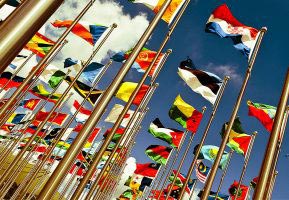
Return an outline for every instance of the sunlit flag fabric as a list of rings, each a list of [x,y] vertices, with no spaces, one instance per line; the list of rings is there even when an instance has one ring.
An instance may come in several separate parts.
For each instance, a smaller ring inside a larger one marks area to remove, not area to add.
[[[49,117],[48,122],[51,122],[57,125],[62,126],[65,121],[68,117],[69,115],[65,113],[53,112],[51,116]],[[38,111],[36,115],[36,116],[35,120],[39,122],[34,122],[32,123],[37,124],[45,120],[45,119],[48,115],[51,112]]]
[[[249,188],[250,187],[241,184],[238,193],[237,193],[238,185],[239,183],[237,181],[233,181],[235,182],[230,186],[229,190],[229,194],[230,194],[232,200],[246,200],[248,196]],[[235,199],[236,192],[237,194],[237,196]]]
[[[254,103],[251,101],[247,101],[248,108],[249,110],[248,115],[256,117],[266,129],[267,130],[271,133],[273,125],[276,112],[276,107],[271,106],[269,105],[258,103]]]
[[[76,100],[75,100],[71,108],[70,107],[70,111],[72,114],[76,113],[77,110],[79,110],[79,111],[75,118],[75,121],[79,123],[83,123],[88,119],[92,112],[88,108],[87,110],[84,106],[80,106],[82,105]]]
[[[172,1],[167,9],[163,15],[162,18],[165,22],[169,24],[171,23],[178,12],[179,10],[182,6],[184,2],[184,0],[172,0]],[[145,5],[149,8],[155,12],[153,13],[158,13],[161,7],[165,1],[163,0],[128,0],[134,3],[141,3]]]
[[[41,57],[43,57],[48,53],[55,43],[55,42],[49,39],[43,35],[39,33],[36,33],[32,38],[26,45],[27,46],[23,47],[31,51],[37,55]]]
[[[117,142],[123,134],[125,129],[123,128],[118,128],[115,133],[112,139],[113,142]],[[105,133],[104,132],[103,136],[105,139],[111,131],[111,127],[110,129],[107,129]]]
[[[42,99],[44,99],[54,103],[58,101],[58,100],[61,96],[61,94],[55,93],[54,92],[51,96],[51,92],[47,91],[47,90],[43,84],[38,84],[38,85],[34,87],[30,90],[28,91],[30,92],[34,95]]]
[[[184,136],[184,132],[181,131],[176,129],[169,128],[165,128],[159,119],[160,118],[156,118],[150,125],[148,131],[155,137],[167,142],[170,145],[175,148],[179,148],[180,145],[183,137]]]
[[[196,133],[199,125],[201,121],[202,117],[203,114],[187,103],[182,99],[180,95],[178,95],[173,103],[173,104],[169,111],[169,117],[180,124],[184,128],[185,128],[193,133]]]
[[[158,171],[161,165],[157,163],[148,163],[140,164],[142,163],[137,163],[136,166],[136,171],[135,169],[134,174],[136,174],[148,177],[152,177],[152,178],[156,177]]]
[[[115,104],[114,106],[104,121],[106,122],[115,123],[122,111],[124,107],[125,106],[123,106],[119,104]],[[134,112],[135,111],[129,110],[128,111],[125,115],[124,118],[121,123],[121,126],[126,127]],[[134,122],[135,122],[138,117],[137,116],[134,120]],[[132,124],[134,124],[133,122]]]
[[[128,102],[129,99],[132,94],[136,88],[138,84],[139,83],[129,82],[123,82],[120,86],[115,96],[120,99],[126,102]],[[133,104],[138,105],[139,105],[147,92],[149,88],[149,86],[147,85],[142,85],[136,96],[133,101]]]
[[[234,121],[232,128],[229,134],[229,137],[227,145],[228,146],[236,152],[237,153],[246,156],[247,151],[249,147],[251,140],[252,137],[250,135],[246,134],[241,125],[241,123],[239,117],[237,117]],[[220,135],[221,134],[222,138],[225,133],[228,122],[224,124],[223,125]]]
[[[132,68],[135,68],[138,72],[143,73],[146,71],[146,70],[150,65],[157,53],[157,52],[150,50],[144,47],[143,47],[132,66]],[[128,59],[132,51],[132,49],[125,52],[120,52],[116,54],[112,57],[113,60],[117,62],[123,62]],[[153,76],[156,70],[159,66],[162,61],[164,55],[165,54],[161,53],[155,63],[152,69],[149,73],[149,76]]]
[[[95,45],[98,40],[108,27],[102,25],[92,24],[89,23],[84,21],[81,21],[75,25],[76,26],[72,28],[72,33],[82,38],[90,44],[93,45]],[[68,28],[73,22],[72,20],[68,20],[60,21],[62,20],[57,20],[53,22],[52,25],[57,28]]]
[[[27,114],[13,113],[8,119],[6,123],[13,124],[17,124],[21,122],[22,122],[26,115]]]
[[[11,77],[14,75],[10,72],[3,72],[0,76],[0,88],[5,88],[6,90],[11,88],[20,86],[21,84],[24,80],[24,78],[16,75],[17,76]]]
[[[216,8],[211,15],[206,24],[206,32],[213,33],[218,35],[223,38],[230,38],[233,40],[234,46],[237,49],[243,53],[249,60],[255,44],[257,39],[258,31],[257,29],[247,26],[241,23],[234,17],[229,9],[226,4],[222,4],[222,5]]]
[[[219,148],[219,147],[211,145],[203,145],[201,149],[201,151],[199,155],[198,159],[205,159],[211,161],[213,163],[217,155]],[[219,166],[222,170],[225,168],[228,162],[229,158],[229,154],[225,151],[224,152],[221,159]],[[197,144],[194,148],[194,155],[198,147],[198,145]]]
[[[223,194],[219,193],[218,192],[218,196],[216,198],[217,193],[212,191],[210,191],[208,198],[208,200],[229,200],[230,196],[228,195]],[[201,190],[198,194],[197,196],[201,198],[202,194],[203,194],[203,190]]]
[[[200,182],[205,183],[210,172],[210,167],[206,166],[201,160],[197,160],[196,175],[196,176]]]
[[[178,70],[178,74],[193,91],[200,94],[201,95],[207,100],[211,103],[214,104],[217,97],[218,92],[222,83],[222,81],[219,77],[212,73],[201,70],[196,69],[194,65],[191,60],[192,59],[188,59],[186,60],[181,62],[179,67]]]
[[[172,148],[166,146],[158,145],[151,145],[145,150],[145,154],[150,158],[157,163],[164,165],[166,164],[172,150]]]
[[[186,176],[181,173],[178,173],[178,175],[174,184],[180,187],[182,187],[186,179]],[[169,180],[171,183],[176,175],[177,171],[178,170],[173,170],[173,173],[169,176]]]
[[[25,99],[21,102],[20,102],[19,106],[23,106],[22,107],[30,110],[34,110],[37,106],[41,100],[39,99]]]

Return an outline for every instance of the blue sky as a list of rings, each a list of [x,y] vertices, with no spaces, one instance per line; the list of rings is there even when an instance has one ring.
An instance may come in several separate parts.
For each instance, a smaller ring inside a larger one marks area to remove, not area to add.
[[[167,62],[157,81],[160,85],[152,99],[149,105],[150,111],[145,118],[140,132],[137,138],[135,147],[132,154],[140,162],[151,162],[145,155],[144,150],[151,144],[167,145],[161,141],[152,137],[147,131],[149,124],[155,117],[159,117],[167,127],[182,128],[176,123],[168,118],[167,113],[175,97],[179,94],[189,103],[199,110],[205,105],[208,107],[195,138],[193,144],[182,172],[185,174],[193,157],[193,148],[198,142],[203,132],[212,109],[209,103],[199,95],[190,90],[176,74],[179,62],[183,60],[188,56],[193,60],[197,68],[211,71],[222,77],[230,74],[232,78],[228,84],[215,119],[210,130],[206,143],[218,146],[221,142],[219,134],[223,123],[229,119],[247,68],[247,60],[238,51],[233,48],[231,40],[218,37],[204,32],[205,24],[212,10],[223,2],[227,4],[236,18],[242,23],[260,29],[263,25],[269,29],[264,38],[242,103],[238,113],[245,131],[250,134],[254,131],[258,131],[248,167],[243,184],[248,184],[253,177],[258,176],[269,134],[256,119],[247,115],[248,110],[246,100],[268,104],[276,106],[278,103],[288,64],[286,57],[288,53],[287,47],[289,43],[287,21],[289,14],[289,1],[277,1],[267,0],[254,2],[247,0],[242,1],[192,1],[183,16],[166,48],[172,48],[173,52]],[[287,170],[289,160],[284,156],[288,151],[288,137],[285,133],[283,145],[277,168],[279,173],[272,198],[277,200],[288,199],[289,192],[285,186],[288,182]],[[233,181],[239,179],[243,163],[243,159],[240,155],[234,154],[221,191],[226,194]],[[156,51],[168,29],[165,23],[160,22],[147,46]],[[139,4],[131,4],[124,1],[120,1],[125,11],[133,15],[143,12],[147,13],[150,20],[153,16],[152,12],[144,6]],[[133,75],[125,80],[138,80],[139,74],[130,71]],[[212,190],[216,190],[221,171],[219,171]],[[197,188],[203,188],[200,183]],[[211,163],[206,163],[209,167]]]

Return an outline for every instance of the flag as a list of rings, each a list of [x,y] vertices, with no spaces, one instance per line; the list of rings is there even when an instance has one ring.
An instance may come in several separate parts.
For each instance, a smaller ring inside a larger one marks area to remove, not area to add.
[[[137,174],[133,174],[133,175],[129,177],[127,181],[126,180],[125,185],[130,187],[133,190],[139,191],[143,192],[146,186],[149,187],[151,184],[153,180],[154,179],[141,175]]]
[[[208,197],[208,200],[229,200],[229,195],[225,195],[225,194],[218,193],[218,195],[216,198],[217,193],[212,191],[210,191],[210,193]],[[202,194],[203,194],[203,190],[201,190],[197,196],[201,198]]]
[[[27,99],[23,100],[22,102],[20,102],[19,106],[21,106],[25,108],[33,111],[38,105],[39,104],[41,100],[39,99]]]
[[[169,190],[172,185],[173,184],[169,184],[165,190],[164,189],[164,193],[175,199],[178,199],[180,195],[181,187],[182,186],[174,185],[173,186],[170,194],[168,194]],[[183,195],[183,199],[189,199],[189,196],[191,192],[191,189],[194,183],[194,180],[190,180],[187,186],[186,185],[186,190],[185,190],[186,192],[184,196]],[[186,195],[187,194],[189,195]]]
[[[8,119],[6,123],[14,124],[18,124],[18,123],[22,122],[26,115],[27,114],[23,114],[13,113]]]
[[[119,196],[120,197],[116,199],[119,200],[136,200],[138,195],[138,193],[135,193],[137,192],[130,189],[129,189],[125,191]]]
[[[48,82],[49,86],[54,89],[62,82],[60,81],[63,81],[66,75],[65,73],[60,70],[59,70],[55,72],[54,73],[51,77]]]
[[[172,0],[172,1],[169,6],[166,10],[162,17],[162,18],[166,23],[170,24],[174,19],[174,18],[182,6],[185,1],[183,0]],[[153,10],[154,13],[158,13],[162,6],[165,1],[163,0],[150,0],[152,1],[144,0],[128,0],[134,3],[141,3],[143,4],[152,10]]]
[[[12,78],[13,74],[10,72],[3,72],[0,76],[0,88],[4,88],[5,85],[5,89],[8,90],[8,89],[20,86],[24,80],[24,78],[19,76],[17,76],[17,75]]]
[[[115,104],[111,111],[110,112],[107,117],[104,121],[107,122],[114,123],[116,122],[124,107],[125,106],[123,106],[119,104]],[[129,110],[128,111],[125,115],[121,123],[121,126],[126,127],[132,116],[134,112],[135,111]],[[135,121],[131,124],[135,124],[134,123],[138,117],[137,117],[133,120]]]
[[[150,158],[157,163],[164,165],[166,165],[168,159],[170,155],[172,148],[160,145],[151,145],[145,150],[145,154]]]
[[[222,38],[229,38],[233,39],[234,47],[243,53],[249,60],[257,39],[258,31],[257,29],[244,25],[241,23],[234,17],[229,9],[226,4],[222,4],[222,5],[216,8],[211,15],[206,24],[206,28],[205,31],[209,33],[213,33],[216,34]]]
[[[112,139],[113,142],[117,142],[124,133],[124,130],[126,129],[122,128],[118,128],[115,133]],[[105,138],[108,136],[111,131],[111,127],[110,129],[107,129],[103,136]]]
[[[125,82],[121,84],[115,96],[120,99],[126,102],[128,102],[129,99],[132,94],[136,88],[138,84],[139,83],[129,82]],[[149,88],[149,86],[147,85],[142,85],[140,89],[136,95],[132,103],[136,105],[139,105],[146,94]]]
[[[259,177],[257,177],[253,178],[250,182],[250,186],[254,189],[255,189],[258,182]]]
[[[201,121],[202,117],[203,114],[190,105],[185,102],[181,97],[182,96],[178,95],[175,100],[172,106],[169,111],[169,117],[180,124],[180,125],[195,134]]]
[[[108,27],[102,25],[92,24],[82,21],[78,23],[72,28],[72,33],[80,37],[92,45],[95,45],[98,40]],[[57,28],[69,28],[73,22],[72,20],[68,20],[60,21],[62,20],[57,20],[53,22],[52,25]]]
[[[66,120],[69,115],[65,113],[53,112],[51,116],[49,117],[48,122],[51,122],[57,125],[62,126],[63,124]],[[50,112],[38,111],[36,115],[35,121],[33,123],[36,125],[40,124],[40,122],[44,121],[46,117],[47,117]]]
[[[150,50],[144,47],[143,47],[139,54],[138,55],[133,65],[132,64],[132,68],[135,68],[138,72],[143,73],[148,69],[154,58],[157,54],[157,52]],[[123,62],[128,59],[133,49],[131,49],[125,52],[119,52],[110,58],[117,62]],[[159,66],[165,54],[161,53],[156,61],[154,65],[149,73],[149,76],[153,76],[156,70]]]
[[[176,129],[169,128],[165,128],[159,119],[160,118],[156,118],[150,125],[148,131],[155,137],[167,142],[170,145],[175,148],[179,148],[181,141],[184,135],[184,132],[181,131]]]
[[[38,97],[42,99],[47,100],[50,102],[54,102],[53,103],[57,102],[59,98],[60,98],[62,94],[54,93],[53,92],[52,96],[50,92],[46,90],[45,86],[42,84],[38,84],[38,85],[34,87],[30,90],[29,91],[29,92]]]
[[[184,182],[185,182],[186,178],[185,175],[181,174],[183,173],[178,173],[176,180],[174,184],[175,185],[179,187],[182,187]],[[169,176],[169,180],[171,183],[176,175],[177,171],[175,170],[173,170],[173,173]]]
[[[76,122],[80,123],[84,123],[89,117],[91,114],[93,112],[87,109],[82,106],[81,105],[77,100],[75,100],[71,108],[70,109],[71,113],[74,114],[75,114],[75,113],[78,109],[79,111],[75,118]]]
[[[37,55],[43,58],[50,50],[53,46],[55,43],[55,42],[49,39],[43,35],[39,33],[36,33],[32,38],[26,45],[27,46],[23,47],[31,51]]]
[[[8,0],[7,3],[7,5],[14,6],[12,7],[17,7],[21,2],[21,0]],[[5,1],[5,3],[6,3],[6,2]]]
[[[198,159],[205,159],[211,161],[213,163],[217,155],[219,148],[219,147],[211,145],[203,145],[201,149],[201,151],[198,157]],[[229,155],[225,150],[220,161],[219,168],[221,168],[223,170],[226,166],[229,160]],[[198,145],[197,144],[194,148],[194,155],[198,147]]]
[[[269,105],[258,103],[254,103],[251,101],[247,101],[248,108],[249,110],[248,115],[256,117],[269,132],[273,131],[272,130],[273,125],[276,112],[276,107],[271,106]]]
[[[201,70],[196,69],[194,65],[191,60],[192,59],[188,59],[186,60],[181,62],[179,67],[178,70],[178,74],[185,82],[194,92],[198,93],[211,103],[214,104],[217,97],[218,92],[222,84],[222,80],[216,75],[212,73]]]
[[[239,184],[237,181],[233,181],[235,182],[230,186],[229,190],[228,190],[232,200],[246,200],[248,195],[249,189],[249,187],[241,184],[238,193],[237,192],[238,187],[238,183]],[[237,197],[236,199],[235,197],[236,193],[237,193]]]
[[[245,134],[245,133],[241,125],[241,123],[239,119],[239,117],[237,117],[234,121],[232,128],[229,134],[229,137],[227,145],[228,146],[232,149],[239,154],[246,156],[247,151],[249,147],[251,140],[252,137],[249,135]],[[220,135],[221,134],[222,138],[225,133],[228,123],[228,122],[223,125]]]
[[[203,183],[205,183],[210,172],[210,168],[208,166],[204,165],[204,164],[201,160],[197,160],[196,175],[196,176],[200,182],[201,181]]]
[[[136,171],[135,169],[134,174],[136,174],[148,177],[152,177],[152,178],[156,177],[158,171],[161,165],[157,163],[158,164],[154,163],[149,163],[141,164],[137,163],[136,166]]]

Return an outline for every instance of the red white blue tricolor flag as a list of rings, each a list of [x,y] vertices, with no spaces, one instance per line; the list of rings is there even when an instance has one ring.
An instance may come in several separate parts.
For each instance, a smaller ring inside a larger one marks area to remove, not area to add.
[[[207,32],[216,34],[223,38],[230,38],[233,40],[234,46],[237,49],[241,51],[249,60],[250,58],[253,50],[257,39],[258,37],[258,30],[252,27],[247,26],[241,23],[234,17],[229,9],[226,4],[222,4],[222,5],[218,7],[213,11],[206,24],[206,28],[205,31]]]

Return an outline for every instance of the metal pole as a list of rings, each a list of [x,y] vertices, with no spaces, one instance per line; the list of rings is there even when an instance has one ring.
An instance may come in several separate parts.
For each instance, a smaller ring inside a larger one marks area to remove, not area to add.
[[[255,138],[256,138],[257,132],[256,130],[251,137],[252,137],[251,140],[250,145],[248,149],[247,153],[245,157],[245,161],[243,167],[240,178],[239,179],[237,190],[235,197],[236,200],[238,196],[238,191],[239,191],[244,177],[247,167],[250,157],[251,151],[253,147]]]
[[[180,193],[179,198],[180,200],[184,196],[186,187],[183,187],[187,185],[192,174],[202,147],[208,134],[209,130],[214,119],[220,102],[223,96],[223,93],[227,84],[227,83],[230,78],[229,76],[225,76],[224,79],[224,80],[220,89],[214,105],[213,108],[211,115],[204,132],[198,147],[195,153],[195,155],[193,161],[192,161],[188,171],[186,179]]]
[[[7,0],[0,0],[0,9],[9,1]]]
[[[285,80],[282,92],[277,109],[272,130],[270,136],[265,154],[262,165],[259,175],[259,178],[258,183],[254,192],[253,200],[254,199],[264,199],[268,198],[265,196],[267,188],[266,187],[268,180],[269,182],[270,170],[271,168],[274,163],[274,156],[277,146],[279,138],[279,136],[282,126],[282,122],[284,119],[284,114],[287,104],[289,92],[289,67],[287,70],[286,80]]]
[[[12,61],[29,41],[34,35],[43,25],[65,0],[53,1],[43,1],[27,0],[8,17],[0,26],[0,36],[1,40],[0,45],[0,64],[1,62],[0,70],[1,74],[5,69]]]
[[[255,46],[252,53],[251,59],[249,60],[249,64],[247,70],[246,75],[241,88],[237,99],[227,128],[226,130],[221,144],[217,155],[213,165],[211,169],[211,172],[207,180],[206,184],[204,188],[204,191],[202,195],[201,200],[207,200],[207,199],[209,195],[216,175],[218,167],[222,157],[225,148],[235,119],[243,97],[248,82],[251,75],[251,73],[257,54],[259,50],[262,39],[264,35],[268,28],[262,27],[260,31],[260,34],[258,38]]]

